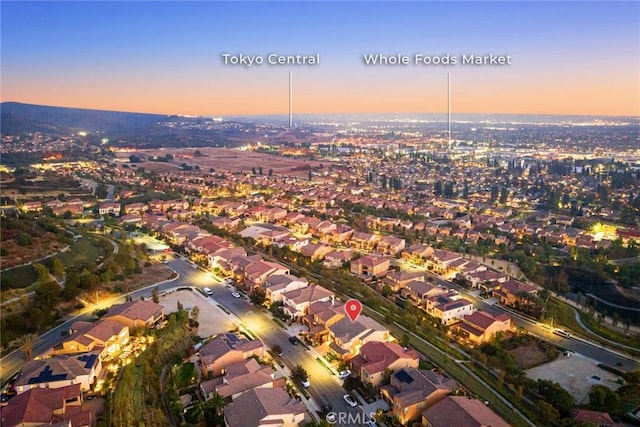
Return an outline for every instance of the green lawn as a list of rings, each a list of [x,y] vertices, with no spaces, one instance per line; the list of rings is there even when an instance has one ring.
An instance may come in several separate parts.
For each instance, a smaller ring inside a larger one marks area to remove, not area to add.
[[[32,284],[38,279],[38,275],[32,265],[24,265],[26,266],[17,267],[2,273],[1,283],[2,285],[2,289],[26,288]]]
[[[45,265],[50,266],[53,262],[54,259],[60,259],[66,267],[83,265],[94,266],[98,263],[96,261],[101,255],[103,258],[111,253],[105,253],[99,237],[91,236],[89,237],[82,237],[72,244],[69,250],[59,254],[49,259],[45,263]]]

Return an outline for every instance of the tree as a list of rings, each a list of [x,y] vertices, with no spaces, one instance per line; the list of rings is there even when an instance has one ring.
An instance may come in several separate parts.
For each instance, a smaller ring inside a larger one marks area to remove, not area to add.
[[[48,269],[42,264],[38,263],[34,264],[33,263],[33,267],[36,272],[37,272],[38,276],[38,282],[42,283],[49,280],[50,276]]]
[[[31,235],[30,235],[26,233],[21,233],[16,237],[16,241],[19,246],[29,246],[32,244],[32,240]]]
[[[191,318],[196,321],[197,321],[199,316],[199,312],[200,310],[198,306],[194,306],[191,310]]]
[[[23,348],[25,355],[25,360],[30,362],[32,355],[33,347],[35,343],[37,338],[36,334],[31,333],[23,336],[18,340],[19,343]]]
[[[401,337],[400,344],[402,347],[406,347],[408,346],[410,342],[410,338],[409,334],[405,333],[403,333]]]
[[[157,304],[158,302],[159,304],[159,292],[158,287],[155,287],[152,291],[152,301]]]
[[[545,421],[545,425],[550,425],[559,419],[560,415],[559,411],[551,404],[543,400],[538,400],[537,404],[538,410],[539,408],[541,418]]]
[[[57,258],[53,260],[52,269],[53,275],[59,277],[63,276],[65,272],[65,267],[61,260]]]
[[[258,306],[263,304],[266,298],[266,294],[263,290],[259,288],[255,288],[250,294],[250,299],[253,304],[258,305]]]
[[[299,364],[294,366],[291,370],[291,375],[294,380],[299,382],[303,382],[307,380],[308,376],[308,374],[306,370],[302,367],[303,366]]]
[[[271,348],[272,352],[277,355],[282,353],[282,347],[278,344],[274,344]]]
[[[441,196],[443,193],[443,185],[442,181],[438,180],[434,185],[434,194],[437,196]]]

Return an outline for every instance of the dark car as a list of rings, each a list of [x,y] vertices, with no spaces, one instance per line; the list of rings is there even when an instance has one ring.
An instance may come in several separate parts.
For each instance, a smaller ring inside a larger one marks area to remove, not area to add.
[[[293,336],[289,338],[289,340],[293,345],[297,345],[299,343],[299,339],[297,337]]]

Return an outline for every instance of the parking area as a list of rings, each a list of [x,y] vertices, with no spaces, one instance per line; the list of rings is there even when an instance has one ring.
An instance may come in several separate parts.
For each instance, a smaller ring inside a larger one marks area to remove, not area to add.
[[[597,362],[580,354],[570,353],[570,357],[562,355],[554,361],[533,368],[526,371],[527,375],[534,380],[543,379],[554,381],[558,383],[573,395],[577,404],[586,404],[588,401],[588,395],[592,386],[596,384],[604,385],[612,390],[616,390],[621,386],[616,381],[618,376],[597,366]]]
[[[164,306],[165,314],[177,311],[177,306],[178,300],[186,310],[198,306],[199,312],[198,320],[199,324],[198,333],[201,337],[206,337],[231,330],[235,328],[234,316],[228,315],[218,307],[213,299],[207,298],[197,291],[185,290],[180,290],[160,296],[159,303]]]

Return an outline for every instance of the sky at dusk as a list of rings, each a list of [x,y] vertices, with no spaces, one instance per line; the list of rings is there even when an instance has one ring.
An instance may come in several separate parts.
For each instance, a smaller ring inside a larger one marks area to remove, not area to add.
[[[22,2],[2,1],[0,5],[1,23],[1,100],[36,104],[155,113],[201,115],[283,114],[288,111],[289,70],[293,71],[294,113],[392,113],[447,112],[447,72],[451,76],[451,113],[508,113],[606,115],[640,115],[640,3],[636,2],[284,2]],[[282,54],[321,55],[319,65],[263,65],[250,67],[223,65],[221,53],[256,55]],[[448,54],[459,58],[456,65],[373,66],[364,64],[363,55],[373,53],[415,55],[440,56]],[[512,65],[461,65],[462,54],[510,55]]]

